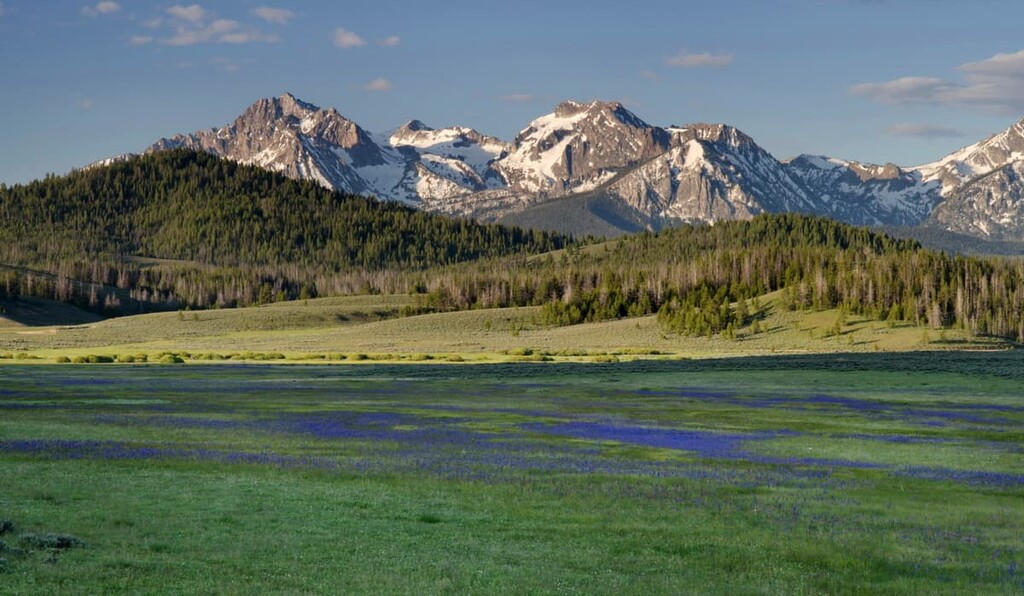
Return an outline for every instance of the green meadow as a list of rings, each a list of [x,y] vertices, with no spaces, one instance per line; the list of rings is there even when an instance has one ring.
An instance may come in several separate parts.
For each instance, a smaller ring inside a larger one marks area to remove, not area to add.
[[[900,594],[1019,593],[1024,586],[1024,403],[1020,391],[1024,368],[1020,352],[857,353],[601,363],[295,365],[216,362],[203,366],[125,365],[0,366],[0,585],[5,593],[113,592],[216,593],[726,593],[747,594],[858,593]]]
[[[911,350],[995,350],[1011,348],[1011,341],[975,336],[958,329],[935,330],[903,322],[893,323],[845,313],[838,309],[789,311],[781,306],[776,293],[763,296],[763,318],[734,336],[689,337],[667,332],[654,315],[566,326],[544,324],[540,306],[422,314],[424,297],[412,295],[365,295],[293,301],[246,308],[158,313],[97,320],[93,317],[76,322],[71,307],[36,299],[22,299],[39,318],[50,308],[53,317],[63,317],[70,324],[40,325],[33,319],[27,323],[0,315],[0,363],[17,361],[50,362],[62,357],[146,355],[152,361],[172,352],[192,361],[227,358],[244,360],[273,354],[285,361],[369,362],[378,360],[492,362],[540,359],[559,361],[699,358],[771,354],[895,352]]]

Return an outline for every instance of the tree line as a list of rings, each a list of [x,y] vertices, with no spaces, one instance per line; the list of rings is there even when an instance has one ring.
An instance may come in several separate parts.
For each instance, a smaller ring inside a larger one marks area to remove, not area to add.
[[[436,311],[538,305],[545,323],[563,325],[656,314],[667,331],[690,335],[727,334],[757,322],[758,297],[776,291],[784,309],[842,309],[846,312],[939,328],[948,327],[1024,341],[1024,260],[968,257],[923,249],[919,243],[821,218],[794,214],[761,215],[751,220],[681,227],[597,244],[554,234],[478,223],[428,214],[398,205],[331,192],[312,184],[200,154],[177,151],[150,155],[112,166],[0,190],[0,261],[17,267],[0,268],[0,298],[32,294],[116,312],[136,312],[150,308],[219,308],[328,295],[370,293],[420,294],[425,307]]]

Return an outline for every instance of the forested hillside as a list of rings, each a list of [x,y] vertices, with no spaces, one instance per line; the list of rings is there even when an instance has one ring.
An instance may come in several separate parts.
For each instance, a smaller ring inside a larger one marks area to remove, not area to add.
[[[338,273],[392,269],[407,271],[489,257],[546,251],[564,246],[569,240],[559,235],[427,214],[401,205],[329,191],[312,182],[295,181],[259,168],[244,166],[203,153],[169,151],[8,188],[0,186],[0,265],[0,297],[25,294],[115,308],[123,300],[102,286],[115,286],[155,305],[229,306],[316,293],[317,280],[337,291],[330,279]]]
[[[914,240],[902,240],[821,218],[786,213],[706,226],[690,226],[626,237],[593,250],[570,249],[557,256],[511,267],[504,263],[479,263],[434,276],[430,284],[432,304],[446,309],[534,304],[544,306],[545,320],[559,325],[658,313],[665,330],[690,335],[730,333],[757,322],[762,305],[757,297],[780,290],[779,307],[797,310],[836,308],[893,322],[908,321],[933,328],[958,327],[972,333],[1024,340],[1024,261],[1017,259],[962,257],[924,249]]]
[[[540,305],[542,322],[564,325],[657,313],[665,331],[689,335],[731,334],[748,326],[756,333],[765,294],[778,291],[773,307],[796,309],[835,309],[894,322],[908,321],[933,328],[956,327],[977,334],[1024,340],[1024,260],[966,257],[923,249],[918,243],[821,218],[789,214],[637,234],[599,245],[576,244],[566,237],[426,214],[399,205],[345,195],[203,154],[171,151],[0,191],[0,264],[0,300],[22,295],[46,297],[120,314],[158,308],[220,308],[315,296],[376,292],[420,295],[421,309],[434,311]]]

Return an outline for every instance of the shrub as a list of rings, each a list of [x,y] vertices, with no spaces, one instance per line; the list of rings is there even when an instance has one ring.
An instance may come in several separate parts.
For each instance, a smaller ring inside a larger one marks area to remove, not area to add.
[[[609,354],[607,355],[603,355],[594,357],[593,360],[594,362],[603,363],[613,363],[620,362],[619,358],[614,355]]]
[[[30,533],[28,534],[22,534],[19,538],[25,544],[31,547],[39,549],[50,549],[61,550],[85,546],[85,542],[74,536],[68,534],[46,533]]]
[[[54,361],[57,363],[71,363],[71,359],[69,357],[65,356],[57,356]]]
[[[71,361],[76,364],[82,364],[87,362],[87,357],[83,356],[75,356]]]
[[[127,355],[119,355],[116,360],[120,363],[134,363],[136,358],[132,355],[125,354]]]
[[[369,359],[368,355],[360,353],[356,353],[358,354],[352,354],[348,356],[349,361],[350,360],[361,361]]]
[[[457,354],[447,355],[446,360],[449,362],[463,362],[465,361],[463,357],[461,355]]]
[[[554,361],[552,357],[541,354],[533,354],[532,351],[530,355],[515,356],[513,361],[522,362],[547,362]]]
[[[0,535],[14,532],[15,528],[14,522],[11,520],[4,520],[0,522]]]
[[[184,360],[180,357],[176,355],[172,354],[166,354],[159,358],[159,362],[163,364],[179,364],[184,363]]]

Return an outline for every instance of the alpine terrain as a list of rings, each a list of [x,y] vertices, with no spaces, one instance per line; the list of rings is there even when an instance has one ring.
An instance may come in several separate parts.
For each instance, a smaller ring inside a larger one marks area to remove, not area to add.
[[[759,213],[795,212],[814,213],[857,225],[927,226],[993,240],[1024,240],[1024,163],[1024,120],[999,134],[932,163],[914,167],[862,163],[806,154],[781,162],[738,129],[722,124],[653,127],[617,102],[562,102],[552,113],[533,120],[510,143],[461,126],[434,129],[415,119],[381,135],[367,131],[332,108],[325,110],[286,94],[257,101],[229,126],[158,140],[148,151],[182,148],[205,151],[239,162],[261,166],[295,178],[315,180],[325,187],[404,203],[429,211],[580,233],[616,234],[696,222],[748,219]]]

